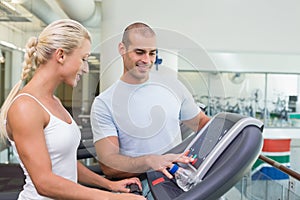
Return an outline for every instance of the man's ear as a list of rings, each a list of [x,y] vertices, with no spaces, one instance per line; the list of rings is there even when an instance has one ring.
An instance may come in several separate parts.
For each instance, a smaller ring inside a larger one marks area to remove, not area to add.
[[[119,53],[121,56],[125,54],[126,52],[126,48],[124,44],[125,43],[120,42],[118,46]]]
[[[56,50],[55,53],[55,57],[58,63],[59,62],[61,64],[63,64],[65,59],[65,55],[63,49],[60,48]]]

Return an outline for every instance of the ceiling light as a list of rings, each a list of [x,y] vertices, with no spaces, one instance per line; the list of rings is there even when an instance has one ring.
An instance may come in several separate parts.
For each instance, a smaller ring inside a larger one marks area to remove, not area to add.
[[[14,44],[4,41],[0,41],[0,45],[2,45],[9,48],[16,49],[17,49],[17,45],[16,47]]]
[[[9,2],[2,1],[4,2],[0,2],[2,3],[10,9],[16,12],[16,11],[15,7],[8,3]]]
[[[11,3],[16,4],[20,4],[24,2],[24,0],[11,0]]]
[[[0,63],[4,63],[5,61],[5,59],[2,53],[2,50],[0,48]]]

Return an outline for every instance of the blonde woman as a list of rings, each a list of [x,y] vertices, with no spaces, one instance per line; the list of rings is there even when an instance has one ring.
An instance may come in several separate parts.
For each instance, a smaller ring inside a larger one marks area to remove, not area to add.
[[[90,54],[91,42],[91,38],[89,33],[82,25],[75,21],[65,19],[56,21],[47,26],[41,33],[38,38],[34,37],[30,38],[26,46],[23,69],[21,79],[12,90],[1,109],[1,134],[4,138],[8,138],[19,157],[21,166],[26,177],[25,184],[19,196],[18,200],[35,199],[82,199],[86,200],[91,199],[144,199],[144,197],[128,193],[129,189],[125,186],[134,183],[141,185],[137,178],[126,179],[114,182],[96,174],[89,170],[76,159],[76,151],[80,141],[80,130],[71,116],[65,109],[58,98],[54,94],[57,87],[63,83],[75,87],[83,74],[89,72],[87,60]],[[115,192],[114,193],[92,188],[86,187],[76,182],[102,187]],[[21,89],[21,85],[32,73],[33,75],[29,82]]]

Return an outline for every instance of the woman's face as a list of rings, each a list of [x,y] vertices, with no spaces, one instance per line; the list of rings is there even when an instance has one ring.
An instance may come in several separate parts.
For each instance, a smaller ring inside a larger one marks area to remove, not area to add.
[[[65,64],[66,69],[64,81],[67,84],[73,87],[76,87],[78,82],[83,74],[89,72],[88,59],[88,58],[90,54],[91,44],[89,40],[85,39],[80,47],[76,49],[71,53],[73,54],[67,55],[67,56]]]

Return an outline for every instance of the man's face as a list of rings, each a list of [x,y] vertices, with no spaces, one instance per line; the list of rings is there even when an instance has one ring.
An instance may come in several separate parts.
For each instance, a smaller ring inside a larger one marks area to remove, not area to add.
[[[147,80],[149,75],[149,73],[155,61],[156,57],[156,38],[154,37],[144,37],[143,35],[133,32],[129,35],[130,43],[128,47],[124,47],[125,50],[123,55],[124,69],[124,73],[129,73],[124,75],[126,76],[136,83],[141,83]]]

